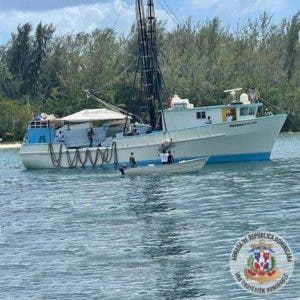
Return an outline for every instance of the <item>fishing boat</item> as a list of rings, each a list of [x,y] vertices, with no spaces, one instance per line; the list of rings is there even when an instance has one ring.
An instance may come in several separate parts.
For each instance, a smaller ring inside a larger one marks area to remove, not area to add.
[[[177,163],[156,165],[150,164],[148,166],[128,168],[120,165],[119,170],[122,175],[135,175],[158,174],[166,174],[183,173],[187,173],[196,172],[203,168],[207,160],[204,158],[200,158],[202,159],[195,159],[184,161],[180,161]]]
[[[173,95],[166,101],[162,101],[162,76],[158,62],[156,49],[154,4],[152,0],[147,1],[147,14],[145,18],[143,0],[136,0],[137,25],[139,34],[139,39],[141,70],[141,75],[149,118],[148,122],[136,121],[130,113],[100,99],[91,91],[86,90],[87,96],[101,102],[106,108],[91,110],[87,109],[62,118],[50,117],[46,115],[31,120],[20,151],[20,155],[25,167],[30,169],[53,168],[70,168],[86,166],[115,167],[127,163],[132,152],[139,166],[146,166],[150,164],[159,165],[160,161],[158,155],[163,150],[172,152],[177,162],[184,160],[190,160],[208,157],[208,163],[262,160],[268,160],[277,137],[286,119],[287,114],[265,114],[258,91],[253,87],[244,91],[240,88],[226,90],[232,97],[228,104],[224,105],[196,107],[187,99],[183,99],[178,95]]]

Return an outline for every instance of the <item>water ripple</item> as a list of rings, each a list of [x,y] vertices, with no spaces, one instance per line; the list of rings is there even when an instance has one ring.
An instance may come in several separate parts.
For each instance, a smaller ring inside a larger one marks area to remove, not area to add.
[[[231,249],[236,241],[247,232],[262,229],[276,232],[287,239],[297,258],[300,250],[299,220],[300,212],[300,134],[282,134],[278,140],[272,156],[273,160],[268,162],[208,165],[198,174],[168,176],[154,176],[121,177],[113,172],[89,169],[28,171],[23,168],[16,151],[10,150],[0,151],[0,204],[1,215],[0,299],[175,299],[179,298],[198,299],[259,299],[240,289],[231,276],[228,262]],[[296,260],[294,275],[287,286],[274,295],[278,299],[297,299],[300,293],[299,264]]]

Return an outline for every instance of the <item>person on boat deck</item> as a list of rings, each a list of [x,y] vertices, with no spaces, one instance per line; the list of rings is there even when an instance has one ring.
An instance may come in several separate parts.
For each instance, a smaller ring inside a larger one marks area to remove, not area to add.
[[[122,129],[123,135],[123,136],[127,136],[127,127],[124,125]]]
[[[57,140],[58,138],[59,143],[65,142],[64,141],[64,135],[60,129],[56,136]]]
[[[168,152],[168,158],[167,163],[170,164],[174,163],[174,159],[173,154],[172,156],[170,149]]]
[[[137,164],[135,159],[134,154],[132,151],[131,154],[129,158],[130,167],[133,168],[137,167]]]
[[[212,124],[212,121],[210,116],[208,116],[206,122],[204,123],[208,124]]]
[[[136,124],[134,124],[133,127],[133,135],[139,135],[139,134]]]
[[[95,134],[93,130],[93,128],[89,128],[91,129],[89,130],[87,135],[88,137],[89,143],[90,141],[89,147],[92,147],[93,141],[93,137]]]
[[[161,163],[164,164],[168,164],[168,155],[164,149],[160,155]]]
[[[268,108],[265,109],[265,114],[266,116],[270,116],[274,114],[272,112],[268,110]]]
[[[232,122],[233,120],[233,118],[231,114],[229,113],[226,118],[226,122]]]
[[[258,91],[255,87],[250,87],[249,90],[249,94],[251,101],[257,103],[259,101],[260,95]]]

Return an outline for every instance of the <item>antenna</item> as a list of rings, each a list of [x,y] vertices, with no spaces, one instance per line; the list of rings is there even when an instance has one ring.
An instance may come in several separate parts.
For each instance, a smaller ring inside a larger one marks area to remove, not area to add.
[[[232,89],[224,90],[224,93],[230,93],[232,95],[233,101],[234,102],[236,102],[235,96],[237,91],[241,91],[243,89],[241,88],[234,88],[236,89]]]

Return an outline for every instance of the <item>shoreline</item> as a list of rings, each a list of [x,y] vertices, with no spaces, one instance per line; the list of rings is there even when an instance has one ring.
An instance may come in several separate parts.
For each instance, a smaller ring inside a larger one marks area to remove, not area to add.
[[[0,149],[17,149],[21,147],[21,143],[20,142],[16,142],[14,143],[0,143]]]

